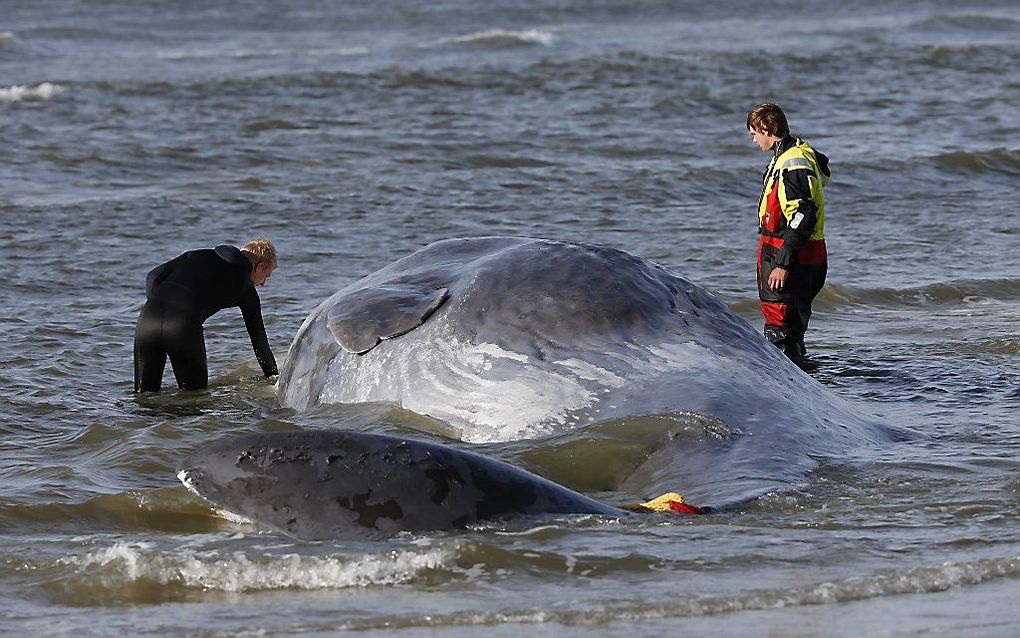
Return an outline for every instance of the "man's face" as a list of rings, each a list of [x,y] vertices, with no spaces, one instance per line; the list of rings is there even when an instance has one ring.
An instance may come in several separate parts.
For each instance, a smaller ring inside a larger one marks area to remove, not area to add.
[[[749,129],[749,132],[753,140],[763,152],[771,150],[775,143],[781,140],[781,138],[769,134],[763,131],[758,131],[753,129]]]
[[[264,262],[257,263],[252,272],[252,280],[256,286],[263,286],[276,268],[276,262]]]

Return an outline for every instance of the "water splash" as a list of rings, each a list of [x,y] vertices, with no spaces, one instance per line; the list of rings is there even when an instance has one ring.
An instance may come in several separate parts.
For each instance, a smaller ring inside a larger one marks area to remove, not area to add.
[[[441,39],[439,44],[464,44],[469,45],[502,47],[509,46],[548,45],[552,42],[553,37],[551,33],[534,29],[526,30],[508,30],[495,28],[462,36]]]
[[[59,85],[53,84],[49,82],[44,82],[33,87],[18,85],[11,86],[4,88],[0,88],[0,102],[18,102],[31,99],[47,100],[66,91]]]
[[[118,542],[112,545],[78,556],[61,559],[60,563],[79,572],[80,587],[126,588],[143,581],[154,582],[164,586],[172,585],[228,592],[248,592],[286,589],[307,590],[338,589],[407,583],[415,580],[423,571],[444,568],[450,564],[454,556],[453,549],[444,547],[396,550],[380,554],[311,556],[294,553],[278,555],[265,553],[256,555],[240,551],[228,552],[183,549],[167,551],[157,549],[149,542]]]

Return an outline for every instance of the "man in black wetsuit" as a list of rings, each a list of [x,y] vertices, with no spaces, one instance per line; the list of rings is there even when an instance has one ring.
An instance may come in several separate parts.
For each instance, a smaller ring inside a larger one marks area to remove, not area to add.
[[[229,307],[240,307],[258,361],[267,378],[279,373],[268,342],[256,286],[263,286],[277,266],[276,250],[268,240],[260,239],[248,243],[241,249],[225,244],[212,249],[191,250],[155,268],[147,275],[146,288],[147,300],[141,312],[136,326],[134,351],[135,391],[159,391],[168,355],[179,387],[187,390],[207,388],[208,374],[203,326],[204,321],[220,310]]]

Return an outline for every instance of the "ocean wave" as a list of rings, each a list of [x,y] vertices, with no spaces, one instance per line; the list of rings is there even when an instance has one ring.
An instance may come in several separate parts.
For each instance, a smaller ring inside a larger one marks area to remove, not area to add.
[[[1020,21],[1009,17],[966,14],[961,15],[953,15],[931,16],[913,23],[910,28],[925,31],[943,31],[950,30],[963,31],[1010,32],[1020,30]]]
[[[438,42],[442,45],[469,45],[489,47],[526,46],[537,45],[550,45],[554,37],[551,33],[534,29],[523,30],[489,29],[484,31],[473,33],[468,35],[444,38]]]
[[[278,130],[300,130],[312,127],[280,118],[265,118],[246,123],[243,128],[250,133],[258,133],[263,131]]]
[[[1009,183],[1003,176],[1015,177],[1020,171],[1020,150],[1010,150],[1000,148],[981,150],[960,150],[940,152],[927,152],[920,150],[914,154],[897,155],[892,151],[884,151],[874,156],[849,158],[840,165],[843,170],[840,174],[841,183],[853,188],[868,189],[874,181],[891,172],[909,175],[919,193],[927,189],[952,189],[948,181],[975,180],[993,187]]]
[[[3,50],[12,46],[18,41],[14,33],[8,31],[4,31],[0,33],[0,50]]]
[[[157,51],[156,58],[164,60],[223,59],[241,59],[275,57],[343,57],[368,54],[369,49],[362,47],[327,47],[323,48],[274,48],[242,49],[229,50],[214,48],[204,48]]]
[[[934,162],[938,167],[949,171],[973,174],[989,173],[1011,175],[1020,175],[1020,149],[1012,150],[1001,148],[982,151],[956,151],[939,155],[934,158]]]
[[[1020,578],[1020,556],[963,562],[946,562],[942,564],[810,584],[799,588],[751,591],[733,596],[696,596],[656,603],[638,602],[612,603],[585,609],[510,610],[482,612],[473,611],[415,617],[389,617],[366,621],[352,621],[336,628],[347,630],[363,630],[425,627],[490,626],[513,624],[542,624],[553,623],[568,626],[604,626],[610,623],[625,621],[648,621],[657,619],[706,617],[750,611],[846,603],[897,595],[934,593],[996,580]]]
[[[34,87],[19,85],[10,86],[5,88],[0,88],[0,102],[18,102],[24,100],[34,99],[47,100],[66,91],[62,86],[47,82],[43,82]]]
[[[145,491],[135,491],[97,495],[78,503],[57,502],[29,504],[0,504],[0,528],[52,528],[67,526],[74,527],[84,523],[93,529],[132,530],[156,530],[193,533],[214,531],[223,527],[224,517],[211,510],[205,502],[194,497],[183,488],[174,487]],[[66,482],[69,477],[56,477]]]
[[[982,279],[935,283],[911,288],[860,288],[833,283],[828,283],[819,295],[820,304],[837,308],[844,306],[912,307],[938,305],[958,305],[980,303],[990,300],[1009,301],[1020,299],[1020,279],[1006,278],[1008,279]]]
[[[988,45],[938,43],[940,44],[907,51],[905,55],[899,56],[908,67],[931,68],[933,73],[941,76],[954,71],[960,71],[972,76],[967,82],[972,82],[982,76],[991,76],[1000,77],[1004,66],[1010,64],[1017,56],[1018,48],[1014,45]],[[971,105],[984,97],[972,96]]]
[[[113,545],[78,556],[66,557],[57,562],[76,571],[71,587],[86,589],[128,589],[139,583],[156,583],[160,585],[230,592],[249,592],[286,589],[311,590],[357,588],[380,585],[394,585],[412,582],[427,571],[452,566],[456,551],[448,547],[419,548],[389,551],[381,554],[314,556],[293,553],[249,555],[242,551],[226,552],[214,550],[204,551],[185,548],[169,551],[157,549],[145,542],[117,542]]]
[[[464,159],[461,163],[467,168],[499,168],[508,169],[541,168],[555,166],[554,163],[538,158],[519,155],[475,154]]]

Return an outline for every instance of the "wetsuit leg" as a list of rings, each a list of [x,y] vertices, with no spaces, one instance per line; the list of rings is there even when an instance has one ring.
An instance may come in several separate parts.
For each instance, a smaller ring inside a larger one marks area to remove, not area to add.
[[[167,354],[162,345],[163,309],[157,304],[147,302],[140,313],[135,332],[134,353],[135,392],[149,391],[153,392],[159,391],[166,361]]]
[[[182,389],[189,390],[204,389],[208,387],[207,357],[201,320],[197,318],[175,313],[167,315],[164,327],[164,342],[178,386]]]

